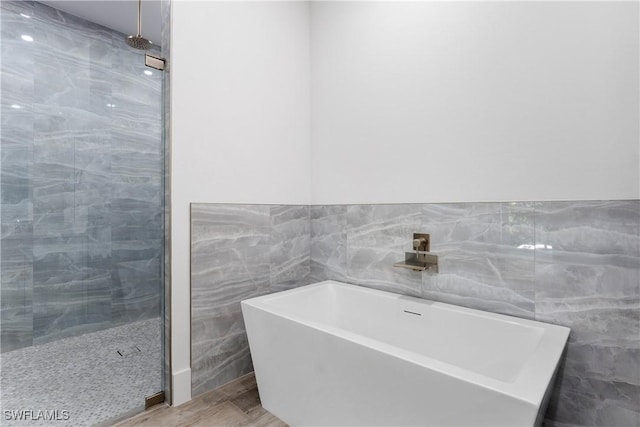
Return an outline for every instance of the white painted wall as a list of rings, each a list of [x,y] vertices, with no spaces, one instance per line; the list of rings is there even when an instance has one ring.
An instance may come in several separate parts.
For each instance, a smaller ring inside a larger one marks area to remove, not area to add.
[[[190,399],[189,203],[196,202],[277,203],[301,204],[581,199],[623,199],[639,197],[638,96],[638,3],[572,2],[424,2],[314,2],[225,2],[177,0],[173,4],[172,49],[172,363],[175,405]]]
[[[172,46],[172,231],[172,370],[174,377],[174,405],[190,399],[190,277],[189,245],[190,235],[189,204],[195,202],[207,202],[309,204],[310,200],[309,29],[309,4],[300,2],[218,2],[175,1],[173,5]]]
[[[638,2],[314,2],[311,9],[312,98],[312,204],[527,200],[637,199],[639,195]]]

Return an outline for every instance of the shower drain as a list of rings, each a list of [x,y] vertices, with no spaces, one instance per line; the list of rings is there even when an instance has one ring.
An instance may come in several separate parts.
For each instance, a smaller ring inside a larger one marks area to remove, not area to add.
[[[128,347],[124,349],[120,349],[116,352],[122,357],[130,357],[135,356],[141,354],[141,351],[138,346],[134,345],[135,346]]]

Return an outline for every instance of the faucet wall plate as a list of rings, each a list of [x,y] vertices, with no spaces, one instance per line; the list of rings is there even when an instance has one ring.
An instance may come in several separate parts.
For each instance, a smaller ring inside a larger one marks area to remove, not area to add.
[[[414,232],[413,237],[414,242],[413,249],[416,250],[423,252],[430,252],[430,234],[420,233],[415,233]],[[421,240],[421,244],[417,247],[416,248],[415,241],[417,240]]]
[[[427,271],[435,273],[439,272],[438,265],[438,256],[430,253],[430,234],[422,233],[414,233],[412,246],[415,252],[405,252],[405,261],[396,263],[392,266],[396,267],[407,268],[416,271]]]

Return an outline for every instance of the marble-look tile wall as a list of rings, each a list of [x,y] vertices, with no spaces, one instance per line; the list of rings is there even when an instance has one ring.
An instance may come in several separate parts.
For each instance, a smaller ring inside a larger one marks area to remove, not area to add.
[[[546,424],[558,426],[639,426],[640,420],[640,201],[607,201],[603,202],[551,202],[311,206],[311,281],[332,279],[424,298],[568,326],[571,330],[565,361],[561,368],[547,415]],[[419,273],[392,267],[410,249],[413,231],[431,233],[431,250],[440,256],[439,274]]]
[[[529,318],[534,318],[534,252],[520,246],[534,244],[533,207],[531,203],[458,203],[451,204],[347,205],[311,206],[312,230],[311,261],[311,274],[317,281],[329,278],[388,291]],[[439,255],[439,274],[424,274],[393,267],[394,263],[403,260],[405,252],[412,251],[412,236],[414,232],[425,232],[431,234],[431,250]]]
[[[242,299],[304,284],[330,279],[495,312],[563,325],[572,328],[567,350],[544,423],[550,426],[640,426],[640,201],[630,201],[474,203],[377,205],[291,206],[200,204],[192,206],[192,372],[194,396],[248,372],[252,368],[238,301]],[[439,255],[439,274],[421,273],[393,267],[411,248],[412,232],[431,233],[431,251]]]
[[[1,333],[2,352],[160,315],[160,275],[163,238],[162,208],[163,198],[162,177],[163,169],[161,77],[158,72],[146,76],[142,54],[127,47],[123,35],[36,2],[26,1],[2,1],[0,5],[2,103],[0,183],[2,219],[1,252]]]
[[[620,201],[615,202],[553,202],[537,204],[535,210],[535,233],[537,241],[552,245],[552,250],[536,251],[535,278],[535,312],[537,320],[569,326],[571,331],[566,357],[548,416],[557,425],[640,426],[640,201]]]
[[[210,204],[191,204],[191,270],[192,350],[192,396],[215,388],[251,371],[252,365],[240,305],[241,300],[277,291],[308,284],[310,279],[310,231],[309,206]]]

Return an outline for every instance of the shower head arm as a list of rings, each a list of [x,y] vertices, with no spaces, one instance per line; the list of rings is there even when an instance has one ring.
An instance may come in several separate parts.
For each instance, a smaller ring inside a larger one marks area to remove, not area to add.
[[[140,37],[141,35],[141,4],[142,0],[138,0],[138,21],[137,32],[137,36]]]

